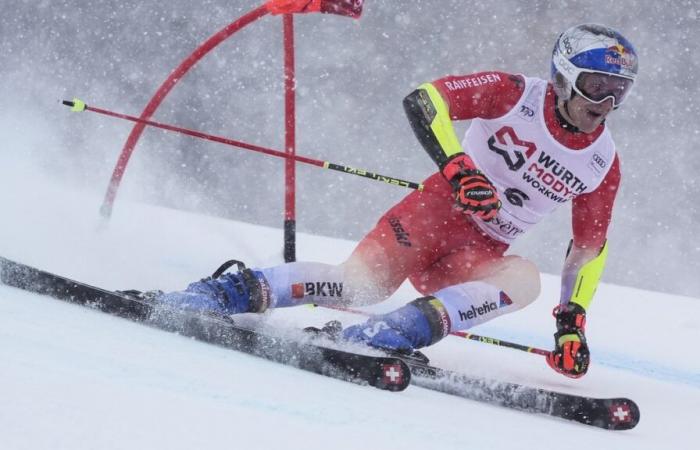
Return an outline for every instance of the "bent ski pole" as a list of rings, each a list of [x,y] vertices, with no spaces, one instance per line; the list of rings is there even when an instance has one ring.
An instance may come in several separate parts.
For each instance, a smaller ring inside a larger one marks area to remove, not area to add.
[[[297,155],[289,155],[284,152],[246,143],[239,141],[176,126],[143,119],[133,116],[86,105],[83,101],[76,98],[71,101],[64,99],[63,104],[70,107],[73,112],[89,111],[104,115],[121,119],[187,135],[193,137],[219,143],[272,156],[288,159],[322,168],[359,176],[386,183],[420,191],[424,189],[423,184],[371,172],[365,170]]]
[[[450,333],[450,335],[461,337],[479,342],[513,349],[535,354],[545,356],[549,355],[550,351],[538,348],[489,337],[462,331],[455,331]],[[373,315],[360,310],[336,306],[314,305],[312,306],[320,307],[367,316]]]

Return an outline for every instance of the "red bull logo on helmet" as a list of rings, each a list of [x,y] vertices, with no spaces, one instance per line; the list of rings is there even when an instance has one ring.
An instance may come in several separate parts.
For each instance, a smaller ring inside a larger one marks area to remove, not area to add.
[[[630,52],[621,44],[617,44],[610,47],[608,47],[605,56],[605,64],[616,65],[622,67],[626,69],[631,69],[634,65],[634,55]]]

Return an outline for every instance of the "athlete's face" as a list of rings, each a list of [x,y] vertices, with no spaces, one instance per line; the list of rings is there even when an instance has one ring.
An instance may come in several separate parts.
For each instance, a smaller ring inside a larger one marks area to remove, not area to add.
[[[573,95],[566,106],[565,110],[568,115],[572,125],[576,126],[580,130],[585,133],[591,133],[604,121],[607,116],[613,109],[613,99],[609,98],[601,103],[596,104],[589,101],[579,95]]]

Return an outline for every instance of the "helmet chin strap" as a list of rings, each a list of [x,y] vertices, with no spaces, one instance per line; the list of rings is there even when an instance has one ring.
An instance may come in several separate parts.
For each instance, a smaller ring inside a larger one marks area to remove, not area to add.
[[[558,96],[555,100],[555,115],[560,125],[564,128],[572,132],[580,132],[580,130],[566,118],[571,118],[571,115],[569,111],[568,106],[569,100],[563,100],[560,104]],[[562,105],[566,116],[560,111],[560,105]],[[577,93],[573,92],[572,93],[571,98]]]

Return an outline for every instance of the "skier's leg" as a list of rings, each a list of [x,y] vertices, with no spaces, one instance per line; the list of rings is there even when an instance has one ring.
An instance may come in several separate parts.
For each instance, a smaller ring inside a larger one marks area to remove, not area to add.
[[[199,310],[211,310],[225,313],[260,312],[269,307],[282,307],[313,303],[324,305],[365,305],[380,302],[393,293],[410,274],[423,271],[456,248],[469,244],[473,232],[467,218],[452,207],[451,187],[438,174],[426,180],[426,192],[413,192],[386,213],[358,245],[348,260],[339,266],[307,262],[292,263],[264,269],[246,269],[239,272],[222,275],[218,280],[206,279],[192,284],[184,291],[163,294],[159,298],[176,306]],[[249,299],[249,293],[261,292],[262,300]]]
[[[409,278],[418,291],[425,295],[433,295],[441,299],[455,296],[458,291],[465,296],[482,298],[482,303],[488,298],[490,303],[505,295],[513,302],[513,308],[501,312],[507,313],[525,306],[535,300],[539,294],[540,288],[539,272],[535,264],[524,258],[514,255],[502,256],[502,248],[497,245],[478,245],[449,254],[423,272]],[[472,287],[470,282],[481,283],[482,288]],[[493,294],[488,296],[484,293],[479,294],[475,292],[487,290]],[[474,294],[469,294],[470,289],[474,289]]]
[[[537,298],[540,289],[539,274],[535,265],[526,259],[515,256],[488,259],[486,262],[469,267],[467,271],[456,271],[453,275],[469,276],[470,280],[442,288],[427,297],[420,298],[390,313],[374,317],[362,324],[350,327],[343,331],[343,336],[350,341],[363,342],[372,346],[394,350],[407,351],[434,344],[452,331],[463,330],[526,306]],[[424,279],[431,278],[426,274],[421,274]],[[449,280],[449,276],[443,276],[441,280]]]
[[[347,306],[362,298],[371,301],[381,301],[381,291],[375,287],[373,280],[368,277],[361,266],[353,266],[346,263],[335,265],[313,262],[295,262],[269,268],[260,269],[271,287],[273,294],[273,307],[277,308],[307,304],[315,304],[331,306]]]
[[[367,292],[353,298],[353,305],[367,305],[383,300],[395,292],[403,282],[413,274],[426,272],[437,262],[449,255],[457,249],[476,247],[477,248],[487,247],[499,257],[507,248],[506,244],[481,243],[485,238],[467,217],[454,207],[454,200],[451,187],[439,173],[428,178],[425,182],[425,191],[411,193],[387,212],[357,246],[345,264],[348,275],[357,283],[370,287]]]
[[[499,316],[513,312],[526,306],[531,303],[539,296],[540,288],[540,279],[539,272],[535,264],[524,258],[517,256],[507,256],[478,266],[474,270],[472,280],[446,287],[437,291],[433,295],[443,306],[446,310],[450,320],[450,331],[464,330],[493,319]]]
[[[338,266],[305,262],[292,263],[260,270],[269,284],[272,292],[272,307],[293,306],[308,303],[332,306],[361,306],[381,302],[394,293],[410,274],[424,271],[453,248],[464,244],[463,235],[456,231],[469,226],[464,216],[453,210],[450,186],[439,177],[430,177],[426,184],[431,183],[429,193],[413,192],[382,216],[375,226],[358,244],[347,261]]]

